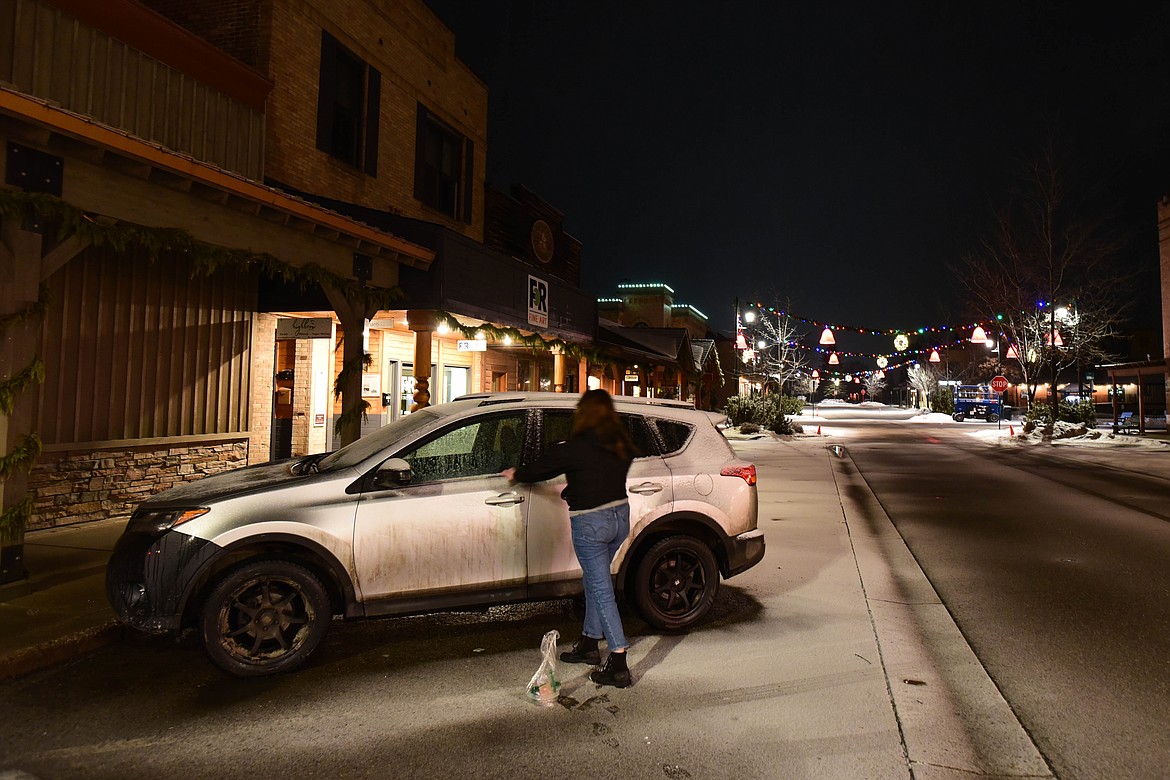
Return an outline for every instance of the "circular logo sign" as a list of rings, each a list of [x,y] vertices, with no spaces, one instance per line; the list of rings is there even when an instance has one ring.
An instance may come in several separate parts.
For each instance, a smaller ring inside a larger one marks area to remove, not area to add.
[[[908,348],[909,344],[908,337],[904,334],[895,335],[894,342],[893,342],[896,350],[903,351]]]
[[[548,223],[543,220],[537,220],[532,226],[530,240],[533,251],[537,259],[543,263],[549,263],[553,257],[554,247],[553,233]]]
[[[990,385],[993,390],[998,393],[1002,393],[1005,392],[1009,385],[1009,383],[1006,377],[1001,375],[997,375],[991,380]]]

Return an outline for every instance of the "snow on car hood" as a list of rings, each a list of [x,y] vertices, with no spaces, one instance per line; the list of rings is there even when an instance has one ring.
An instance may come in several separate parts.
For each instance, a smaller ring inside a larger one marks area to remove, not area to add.
[[[303,478],[293,474],[292,468],[299,461],[289,460],[282,462],[245,467],[206,477],[174,487],[151,497],[142,506],[151,506],[185,504],[198,504]]]

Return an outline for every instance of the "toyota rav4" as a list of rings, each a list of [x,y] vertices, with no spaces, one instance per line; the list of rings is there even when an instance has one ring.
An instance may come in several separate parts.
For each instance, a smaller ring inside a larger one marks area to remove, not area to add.
[[[295,669],[318,648],[336,614],[349,619],[470,608],[529,600],[574,597],[581,593],[580,570],[572,549],[567,506],[561,498],[564,476],[531,485],[510,484],[499,471],[538,458],[545,447],[567,438],[577,396],[552,393],[473,394],[407,415],[335,452],[245,468],[182,485],[146,500],[133,514],[112,555],[107,574],[107,594],[121,622],[154,634],[196,628],[213,663],[234,676],[257,676]],[[765,553],[763,533],[757,529],[756,466],[738,458],[718,429],[713,415],[681,402],[617,396],[614,404],[640,452],[628,471],[631,535],[611,563],[616,586],[651,626],[665,630],[682,630],[702,619],[714,601],[720,582],[758,563]]]

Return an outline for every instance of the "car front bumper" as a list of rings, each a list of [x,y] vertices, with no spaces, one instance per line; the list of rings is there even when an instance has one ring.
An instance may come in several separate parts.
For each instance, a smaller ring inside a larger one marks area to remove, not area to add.
[[[150,633],[172,633],[181,628],[185,592],[204,563],[218,551],[218,546],[203,539],[172,531],[156,536],[141,532],[128,530],[118,540],[107,567],[106,578],[107,597],[118,619],[133,628]]]

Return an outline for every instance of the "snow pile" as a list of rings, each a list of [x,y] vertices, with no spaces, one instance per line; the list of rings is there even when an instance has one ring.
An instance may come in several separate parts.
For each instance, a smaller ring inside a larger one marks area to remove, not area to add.
[[[1050,442],[1054,440],[1064,440],[1080,438],[1090,440],[1098,439],[1101,435],[1101,431],[1090,429],[1086,423],[1074,423],[1063,421],[1039,425],[1033,422],[1029,422],[1024,425],[1023,432],[1016,437],[1019,440],[1027,440],[1043,442]]]
[[[914,417],[910,418],[910,422],[927,423],[952,423],[953,421],[950,415],[938,412],[923,412]]]
[[[1058,422],[1054,425],[1043,425],[1025,424],[1023,429],[1008,428],[1017,431],[1014,435],[1005,435],[992,431],[982,431],[980,437],[998,444],[1027,445],[1049,444],[1055,446],[1077,446],[1093,448],[1126,448],[1165,451],[1170,450],[1170,441],[1132,435],[1118,434],[1093,428],[1083,423]]]

